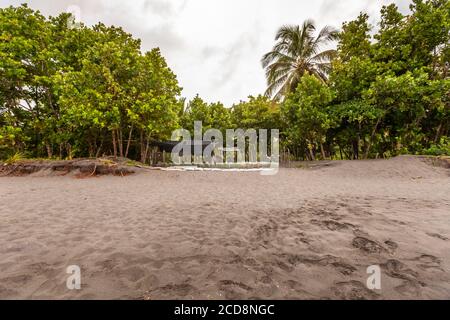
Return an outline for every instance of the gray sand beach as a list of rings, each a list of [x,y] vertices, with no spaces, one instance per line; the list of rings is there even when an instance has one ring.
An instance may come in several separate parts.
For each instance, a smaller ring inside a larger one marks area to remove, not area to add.
[[[340,161],[326,167],[281,169],[276,176],[263,176],[256,172],[204,172],[144,171],[125,177],[107,176],[78,179],[70,176],[54,177],[25,176],[0,178],[0,299],[450,299],[450,170],[430,165],[413,157],[400,157],[388,160]],[[81,269],[82,290],[68,290],[66,285],[68,265],[78,265]],[[379,265],[381,269],[381,290],[370,290],[366,287],[367,269],[371,265]]]

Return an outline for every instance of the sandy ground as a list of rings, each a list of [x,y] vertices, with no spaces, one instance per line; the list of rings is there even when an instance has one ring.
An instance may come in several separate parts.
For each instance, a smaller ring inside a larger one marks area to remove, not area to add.
[[[335,162],[329,167],[310,169],[282,169],[276,176],[262,176],[257,173],[221,172],[174,172],[152,171],[126,177],[106,177],[83,179],[67,177],[20,177],[0,178],[0,299],[168,299],[265,299],[450,299],[450,170],[431,166],[415,158],[403,157],[384,161]],[[67,290],[66,285],[66,268],[69,264],[81,266],[82,290]],[[381,268],[381,290],[370,290],[366,288],[367,268],[378,264]]]

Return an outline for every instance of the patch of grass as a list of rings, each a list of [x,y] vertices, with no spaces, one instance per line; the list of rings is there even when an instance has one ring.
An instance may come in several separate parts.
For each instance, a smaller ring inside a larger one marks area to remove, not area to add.
[[[109,166],[113,166],[117,165],[117,163],[111,160],[107,159],[99,159],[100,162],[104,165]]]
[[[5,164],[10,165],[14,164],[25,159],[25,157],[22,153],[18,152],[17,152],[13,155],[12,155],[6,159]]]
[[[133,167],[139,166],[143,167],[147,167],[149,166],[138,161],[132,160],[127,160],[125,164],[125,165]]]

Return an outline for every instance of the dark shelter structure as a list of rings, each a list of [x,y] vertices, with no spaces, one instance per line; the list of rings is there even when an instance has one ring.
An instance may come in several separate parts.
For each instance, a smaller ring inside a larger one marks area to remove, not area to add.
[[[194,150],[196,145],[201,145],[202,147],[202,151],[204,151],[206,147],[210,145],[212,143],[209,141],[163,141],[165,142],[159,141],[152,141],[150,145],[158,148],[161,152],[165,152],[172,153],[173,148],[179,144],[186,146],[186,145],[190,146],[191,150],[191,154],[194,155]],[[182,155],[182,151],[180,154]]]

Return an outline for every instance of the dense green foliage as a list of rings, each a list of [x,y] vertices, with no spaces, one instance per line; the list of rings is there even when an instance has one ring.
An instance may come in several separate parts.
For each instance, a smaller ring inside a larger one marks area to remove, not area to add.
[[[314,74],[303,77],[297,88],[288,95],[282,105],[283,130],[287,138],[285,144],[298,156],[314,160],[319,155],[323,158],[360,158],[392,156],[404,153],[425,153],[448,154],[448,137],[450,125],[450,81],[448,75],[450,42],[450,2],[446,0],[414,0],[410,7],[411,15],[403,16],[394,4],[383,7],[378,31],[372,36],[367,14],[361,14],[356,20],[345,23],[338,36],[337,57],[333,60],[328,82],[324,83],[315,79]]]
[[[149,150],[149,140],[169,137],[171,131],[179,125],[178,115],[182,106],[179,101],[180,89],[176,78],[157,49],[141,54],[140,42],[119,28],[99,24],[92,27],[69,28],[71,17],[67,14],[48,19],[24,5],[16,8],[10,7],[0,11],[1,36],[0,41],[0,125],[0,152],[4,155],[19,151],[35,157],[44,156],[66,158],[86,156],[94,157],[104,153],[146,160]]]
[[[180,97],[181,89],[176,78],[158,49],[142,53],[139,41],[118,27],[108,27],[100,23],[92,27],[69,28],[71,15],[65,14],[47,18],[25,5],[0,9],[0,158],[5,158],[19,152],[31,157],[63,158],[97,156],[104,154],[128,157],[142,161],[148,161],[151,140],[168,140],[173,129],[181,127],[192,130],[194,121],[203,121],[203,129],[252,128],[280,129],[283,149],[295,158],[311,159],[329,158],[356,159],[392,156],[404,153],[450,155],[450,84],[449,75],[450,53],[450,2],[446,0],[412,0],[410,16],[403,16],[394,4],[381,8],[381,20],[376,29],[368,23],[369,17],[362,12],[354,21],[344,23],[339,34],[327,27],[313,37],[314,25],[308,21],[302,26],[285,26],[280,29],[273,50],[262,58],[268,79],[268,94],[275,95],[276,101],[264,96],[252,97],[228,108],[221,103],[207,103],[198,96],[187,102]],[[323,50],[321,45],[337,38],[337,50]]]

